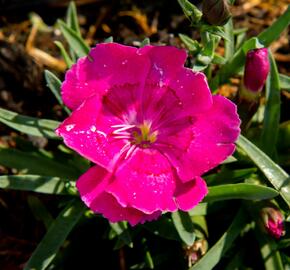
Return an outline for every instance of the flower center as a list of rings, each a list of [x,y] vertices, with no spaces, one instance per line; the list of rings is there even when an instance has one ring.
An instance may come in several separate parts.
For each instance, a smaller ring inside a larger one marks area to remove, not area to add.
[[[139,125],[134,129],[133,130],[131,134],[132,136],[132,143],[139,146],[143,148],[146,148],[150,146],[150,144],[154,143],[156,141],[158,132],[156,131],[152,132],[151,127],[151,123],[147,121],[144,121],[143,124]]]
[[[144,148],[147,148],[153,143],[157,140],[158,131],[152,131],[151,124],[151,122],[145,120],[142,124],[137,124],[133,125],[127,124],[115,125],[111,127],[116,128],[113,132],[112,134],[115,138],[116,139],[123,139],[127,140],[129,145],[130,144],[136,147],[136,146]]]

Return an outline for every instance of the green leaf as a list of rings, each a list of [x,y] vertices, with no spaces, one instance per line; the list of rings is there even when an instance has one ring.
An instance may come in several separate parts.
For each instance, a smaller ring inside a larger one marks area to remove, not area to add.
[[[126,245],[132,248],[133,247],[133,243],[131,237],[131,236],[128,230],[127,222],[118,222],[114,223],[110,223],[110,225],[112,229],[118,236],[118,241],[115,246],[114,249],[119,249],[125,245]]]
[[[216,243],[215,245],[211,247],[207,253],[192,267],[188,270],[208,270],[213,269],[214,266],[217,265],[220,260],[231,246],[235,239],[237,238],[241,231],[245,226],[246,221],[246,217],[243,211],[241,209],[237,214],[229,228]]]
[[[69,109],[65,106],[63,102],[60,94],[61,82],[58,78],[58,77],[48,70],[45,70],[44,73],[47,86],[52,92],[59,103],[66,112],[68,114],[70,114],[71,113]],[[58,43],[62,46],[62,44],[58,42]]]
[[[62,20],[58,20],[58,24],[62,33],[67,41],[69,45],[75,53],[76,53],[77,57],[83,57],[88,55],[90,49],[89,47],[81,37],[73,30],[64,22]]]
[[[202,33],[203,32],[207,32],[211,34],[222,38],[228,41],[229,41],[229,38],[227,34],[224,30],[222,26],[203,25],[201,28]]]
[[[59,49],[62,56],[68,68],[70,68],[72,66],[73,62],[72,60],[66,51],[62,43],[58,41],[54,41],[54,42]]]
[[[270,199],[274,197],[279,195],[279,193],[274,189],[267,187],[253,184],[249,184],[242,183],[238,184],[231,184],[208,187],[209,191],[208,195],[204,198],[203,202],[210,202],[224,200],[234,199],[257,200],[261,200]]]
[[[227,60],[231,59],[234,54],[235,50],[234,37],[233,26],[233,22],[231,17],[228,22],[224,25],[224,29],[226,37],[227,37],[225,40],[225,59]]]
[[[205,179],[207,183],[209,186],[219,184],[231,183],[232,184],[237,182],[243,180],[251,175],[251,174],[256,172],[257,170],[256,168],[242,169],[234,170],[224,169],[224,168],[218,173],[217,173],[205,176]]]
[[[266,47],[268,47],[274,40],[278,39],[280,35],[288,26],[290,22],[290,4],[287,9],[273,24],[258,35],[258,38],[262,44]]]
[[[33,269],[42,270],[46,269],[52,261],[56,255],[59,249],[71,231],[79,220],[83,214],[85,210],[84,204],[81,201],[77,200],[67,206],[59,215],[55,220],[44,237],[39,244],[24,268],[24,270],[29,270]]]
[[[194,24],[198,23],[201,19],[202,15],[202,13],[197,7],[187,0],[178,0],[178,2],[187,18],[189,18],[193,24]]]
[[[147,250],[145,254],[145,259],[146,265],[147,265],[149,269],[154,269],[154,264],[151,254],[149,250]]]
[[[241,134],[238,140],[237,144],[252,160],[259,168],[270,182],[280,194],[289,207],[290,205],[290,180],[289,176],[279,165],[274,162],[262,151],[252,143],[243,136]]]
[[[113,37],[111,36],[109,37],[105,39],[104,38],[104,43],[112,43],[113,41]]]
[[[55,134],[55,130],[59,125],[60,123],[56,121],[52,120],[42,119],[26,116],[24,116],[8,110],[0,108],[0,122],[1,122],[14,129],[24,133],[26,134],[54,139],[61,139]]]
[[[283,74],[279,74],[279,78],[280,84],[281,89],[284,89],[288,91],[289,93],[290,89],[290,76],[285,75]]]
[[[60,195],[68,195],[67,186],[66,181],[57,177],[52,177],[36,175],[4,175],[0,177],[0,188],[5,189],[21,190],[26,191],[31,191],[39,193],[51,194]]]
[[[208,203],[199,203],[199,204],[195,206],[192,210],[188,211],[189,215],[192,216],[203,216],[207,214]]]
[[[36,219],[43,222],[47,230],[48,230],[50,226],[53,222],[54,221],[52,216],[48,211],[47,209],[38,197],[34,196],[28,196],[27,200],[30,208],[33,214]]]
[[[173,212],[171,216],[175,227],[179,235],[182,240],[186,245],[190,246],[194,243],[195,239],[194,226],[192,221],[188,213],[187,212],[179,211],[175,211],[177,212]]]
[[[201,48],[200,43],[199,45],[198,41],[192,39],[188,36],[183,34],[180,34],[178,35],[181,40],[185,45],[189,51],[194,52],[199,51]]]
[[[60,93],[61,82],[58,77],[48,70],[45,70],[44,72],[47,85],[47,86],[52,92],[60,104],[63,105],[63,102]],[[61,44],[60,42],[57,43]]]
[[[79,26],[77,14],[76,6],[74,1],[71,1],[68,7],[66,17],[66,22],[69,27],[76,32],[76,33],[80,38],[81,36],[80,28]]]
[[[280,98],[281,92],[280,94],[279,76],[278,71],[273,55],[269,51],[270,68],[271,66],[269,77],[268,75],[266,86],[266,102],[264,114],[264,119],[261,138],[261,148],[269,157],[273,158],[276,152],[276,146],[278,137],[280,117],[280,113],[281,109],[280,110],[281,102]]]
[[[49,176],[58,176],[56,177],[75,179],[80,175],[80,171],[76,168],[72,166],[64,164],[55,160],[55,161],[47,157],[41,156],[33,153],[25,152],[20,151],[16,149],[6,148],[0,148],[0,164],[6,166],[10,168],[14,168],[27,171],[27,173],[33,174],[37,174]]]
[[[168,218],[164,215],[163,215],[156,221],[148,222],[143,225],[144,229],[145,228],[152,233],[157,236],[159,236],[166,239],[180,241],[180,238],[176,230],[172,221],[172,219]]]
[[[212,63],[215,64],[224,65],[226,63],[226,59],[223,57],[215,53],[213,58]]]
[[[150,45],[150,39],[149,38],[145,38],[141,43],[140,46],[141,48],[147,45]]]
[[[257,227],[256,227],[254,231],[256,235],[256,237],[259,243],[260,247],[261,254],[264,261],[265,269],[268,270],[282,270],[286,269],[283,266],[280,254],[278,250],[278,246],[277,246],[276,242],[263,232]]]

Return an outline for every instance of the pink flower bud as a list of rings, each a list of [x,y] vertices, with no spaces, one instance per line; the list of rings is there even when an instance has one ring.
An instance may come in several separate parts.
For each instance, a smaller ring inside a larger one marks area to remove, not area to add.
[[[261,214],[263,222],[267,232],[272,236],[278,239],[285,234],[284,225],[284,218],[282,214],[277,208],[271,207],[266,207],[262,209]]]
[[[263,49],[258,49],[252,50],[247,53],[246,60],[244,76],[244,84],[246,89],[253,92],[260,92],[262,89],[264,85],[268,75],[270,68],[270,66],[268,56],[268,49],[266,48],[261,48]]]

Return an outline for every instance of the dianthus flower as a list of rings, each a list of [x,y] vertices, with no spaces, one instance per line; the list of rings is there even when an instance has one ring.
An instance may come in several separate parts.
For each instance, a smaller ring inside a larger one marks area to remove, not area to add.
[[[62,85],[62,96],[64,103],[74,112],[57,128],[57,133],[63,137],[65,144],[96,164],[78,179],[76,186],[85,204],[95,212],[100,213],[112,222],[127,220],[132,225],[157,218],[162,212],[179,210],[187,211],[200,202],[207,193],[206,184],[200,176],[205,172],[216,166],[232,154],[235,148],[234,143],[239,134],[239,121],[235,105],[222,96],[212,96],[205,77],[202,73],[197,73],[183,66],[187,56],[185,51],[170,46],[146,46],[140,49],[112,43],[98,45],[90,51],[88,56],[80,59],[66,74],[65,80]]]

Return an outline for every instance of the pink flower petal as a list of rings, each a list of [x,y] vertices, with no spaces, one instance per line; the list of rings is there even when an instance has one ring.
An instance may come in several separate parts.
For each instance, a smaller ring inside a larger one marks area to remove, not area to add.
[[[180,210],[184,211],[188,211],[190,210],[200,202],[205,196],[208,192],[206,184],[204,180],[200,177],[196,177],[195,179],[186,183],[179,183],[177,187],[177,189],[175,193],[175,200],[177,205]]]
[[[184,129],[179,133],[174,134],[167,136],[163,139],[161,137],[156,147],[167,156],[170,161],[177,171],[178,176],[180,177],[182,181],[188,181],[200,175],[213,168],[219,164],[232,154],[235,148],[234,143],[238,136],[240,131],[239,127],[240,121],[236,112],[236,107],[232,102],[221,96],[213,96],[213,106],[207,111],[201,114],[197,114],[192,120],[192,125]]]
[[[58,135],[62,136],[66,145],[75,150],[86,158],[104,167],[108,170],[111,171],[120,155],[120,151],[125,144],[124,140],[115,140],[112,134],[113,130],[112,125],[121,123],[119,119],[110,114],[108,111],[104,111],[101,105],[99,96],[94,96],[86,100],[77,110],[76,110],[60,125],[56,131]]]
[[[176,74],[176,72],[182,68],[184,64],[187,57],[185,50],[178,49],[174,47],[170,46],[153,46],[149,45],[139,49],[138,53],[145,56],[149,58],[151,63],[151,68],[147,78],[149,82],[157,83],[161,83],[161,86],[168,83]]]
[[[143,223],[146,221],[150,221],[155,219],[160,216],[161,212],[157,211],[149,215],[130,207],[122,207],[112,195],[105,192],[105,189],[109,182],[111,175],[103,168],[98,166],[94,166],[81,176],[77,182],[77,187],[80,193],[82,199],[86,205],[94,211],[101,214],[112,222],[127,221],[133,226],[139,223]]]
[[[87,206],[91,208],[92,202],[103,193],[105,189],[108,185],[111,177],[111,175],[108,171],[101,167],[97,165],[93,167],[92,167],[79,178],[76,183],[76,186],[80,194],[82,199],[85,203]]]
[[[149,69],[149,61],[146,56],[137,54],[138,49],[130,46],[125,46],[115,43],[102,43],[104,44],[99,44],[91,50],[88,56],[80,59],[77,62],[66,74],[65,80],[62,86],[62,97],[65,104],[72,109],[76,109],[84,100],[93,95],[98,94],[102,95],[110,88],[115,85],[134,84],[143,84]]]
[[[176,186],[174,176],[171,167],[166,158],[157,151],[152,149],[136,149],[135,151],[129,159],[124,161],[116,171],[114,180],[107,189],[107,191],[113,194],[121,205],[133,207],[145,213],[150,214],[156,211],[173,211],[177,209],[176,205],[173,199],[173,194]]]
[[[178,103],[190,113],[196,113],[209,108],[212,104],[211,93],[204,74],[197,72],[193,72],[191,69],[183,68],[187,55],[185,50],[181,50],[174,47],[166,46],[145,46],[139,50],[141,54],[148,56],[151,61],[151,68],[147,78],[147,83],[149,86],[145,87],[144,92],[149,91],[147,95],[154,99],[159,96],[152,95],[150,88],[152,89],[152,84],[161,88],[164,86],[169,86],[169,89],[165,89],[168,91],[174,92],[175,96],[178,100]]]
[[[138,210],[131,207],[124,207],[120,205],[114,196],[108,193],[103,192],[102,194],[93,201],[90,208],[95,212],[100,213],[111,222],[127,221],[133,226],[139,223],[143,224],[143,223],[147,221],[151,221],[157,219],[161,214],[160,210],[152,213],[153,214],[146,214]]]
[[[190,69],[186,68],[182,68],[179,73],[175,74],[174,79],[170,81],[169,87],[175,90],[176,96],[180,99],[180,104],[186,113],[191,114],[201,113],[204,111],[209,109],[212,105],[212,97],[206,78],[204,74],[199,72],[194,72]]]

